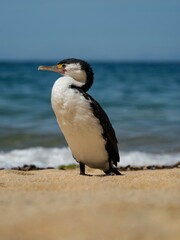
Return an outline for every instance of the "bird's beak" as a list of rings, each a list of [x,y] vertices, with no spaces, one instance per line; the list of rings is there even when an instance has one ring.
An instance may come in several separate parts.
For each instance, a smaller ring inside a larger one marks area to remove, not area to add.
[[[57,72],[61,73],[61,69],[57,67],[59,66],[56,65],[54,66],[40,66],[39,65],[38,70],[43,70]]]

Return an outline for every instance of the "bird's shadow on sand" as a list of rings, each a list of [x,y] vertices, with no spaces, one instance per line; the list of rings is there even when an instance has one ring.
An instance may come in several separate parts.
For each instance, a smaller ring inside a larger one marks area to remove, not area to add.
[[[116,175],[108,175],[104,174],[100,174],[98,175],[93,175],[96,177],[120,177],[125,175],[126,174]]]
[[[80,176],[91,177],[117,177],[124,176],[126,175],[121,173],[120,175],[116,175],[115,173],[114,175],[108,174],[110,175],[106,174],[99,174],[95,175],[89,174],[82,175]]]

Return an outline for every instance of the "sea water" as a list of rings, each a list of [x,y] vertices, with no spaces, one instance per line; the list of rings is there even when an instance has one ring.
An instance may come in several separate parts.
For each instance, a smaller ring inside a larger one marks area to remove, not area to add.
[[[94,72],[94,84],[88,93],[99,102],[108,115],[116,132],[121,158],[120,166],[132,165],[136,166],[159,165],[167,165],[174,164],[180,161],[180,63],[134,63],[112,62],[90,62]],[[57,73],[38,71],[37,69],[39,65],[52,65],[57,62],[0,62],[0,164],[0,168],[9,168],[19,166],[26,164],[34,164],[40,167],[56,167],[60,165],[67,165],[75,162],[59,128],[52,110],[50,101],[51,95],[51,89],[55,80],[60,77]]]

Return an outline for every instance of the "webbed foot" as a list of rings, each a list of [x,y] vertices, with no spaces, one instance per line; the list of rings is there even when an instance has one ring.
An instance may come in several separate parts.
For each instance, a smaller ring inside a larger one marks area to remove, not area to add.
[[[103,172],[108,176],[122,175],[118,170],[117,168],[112,168],[106,171]]]

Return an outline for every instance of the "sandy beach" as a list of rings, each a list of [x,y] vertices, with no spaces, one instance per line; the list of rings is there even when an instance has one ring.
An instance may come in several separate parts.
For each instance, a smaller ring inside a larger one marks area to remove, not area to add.
[[[123,176],[115,176],[101,177],[102,171],[87,169],[94,176],[88,177],[79,175],[79,169],[69,170],[60,170],[56,169],[33,171],[1,170],[0,173],[0,240],[30,240],[41,239],[45,240],[70,239],[85,239],[89,240],[94,239],[135,239],[139,240],[154,239],[167,239],[172,240],[180,238],[180,171],[177,167],[173,169],[155,170],[133,171],[122,172]]]

